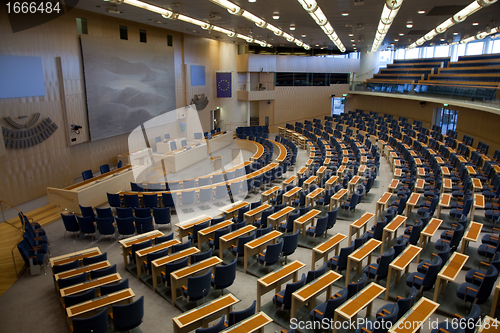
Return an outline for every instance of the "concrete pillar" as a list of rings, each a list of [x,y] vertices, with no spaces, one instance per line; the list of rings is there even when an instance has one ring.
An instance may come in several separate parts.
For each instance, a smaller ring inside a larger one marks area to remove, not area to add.
[[[360,82],[360,81],[364,82],[365,80],[373,77],[373,75],[379,73],[379,65],[380,51],[372,53],[373,52],[360,52],[360,66],[359,70],[356,75],[355,81]]]

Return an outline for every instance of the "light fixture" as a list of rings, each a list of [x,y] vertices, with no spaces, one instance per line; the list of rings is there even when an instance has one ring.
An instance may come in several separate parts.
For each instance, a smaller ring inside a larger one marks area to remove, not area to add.
[[[354,35],[351,33],[347,35],[350,37],[352,37]]]
[[[371,52],[376,52],[381,45],[401,6],[404,0],[386,0],[382,12],[380,19],[374,39]]]
[[[317,47],[319,47],[319,44],[314,45]]]
[[[413,27],[413,22],[411,21],[407,21],[406,26],[406,28],[410,28],[409,29]]]
[[[346,94],[342,94],[343,97],[346,97],[348,95]]]
[[[279,13],[280,12],[274,12],[272,17],[274,20],[278,20],[280,18]]]
[[[254,3],[257,1],[255,0],[248,0],[249,3]]]
[[[302,34],[301,37],[305,38],[307,35],[306,34]]]
[[[241,16],[253,22],[259,27],[265,27],[266,23],[264,20],[249,12],[245,10],[241,13]]]
[[[230,30],[225,29],[217,26],[212,26],[212,30],[215,31],[223,33],[229,36],[229,37],[233,37],[236,36],[236,33]]]
[[[399,33],[399,36],[404,36],[404,33]]]
[[[293,31],[296,29],[295,24],[290,24],[290,30]]]
[[[421,14],[425,14],[425,11],[424,10],[420,10],[416,13]]]
[[[441,38],[440,41],[445,41],[445,39],[443,38]]]
[[[156,6],[148,4],[138,0],[123,0],[123,3],[130,5],[147,10],[153,12],[155,12],[162,15],[163,17],[167,18],[171,18],[173,14],[173,12],[169,10]]]
[[[349,12],[342,12],[341,15],[344,16],[349,16]]]
[[[394,39],[395,42],[398,42],[400,40],[398,39]]]
[[[253,42],[253,38],[251,38],[251,37],[240,34],[237,34],[236,37],[243,39],[250,43]]]
[[[454,36],[458,35],[458,32],[454,32],[453,35],[456,35]]]
[[[473,36],[466,38],[463,39],[459,42],[462,44],[467,44],[467,43],[472,41],[479,40],[486,38],[488,36],[498,33],[500,30],[500,26],[497,26],[486,31],[480,32]]]
[[[266,27],[268,30],[272,31],[275,35],[280,36],[281,36],[283,32],[278,28],[270,24],[267,24]]]
[[[209,0],[212,2],[218,5],[227,9],[229,13],[234,14],[238,14],[242,8],[228,0]]]
[[[472,24],[473,26],[477,26],[480,24],[477,22],[473,22]]]
[[[187,16],[182,14],[177,15],[177,19],[185,22],[200,26],[200,27],[204,29],[208,29],[210,26],[210,24],[203,21],[198,20]]]

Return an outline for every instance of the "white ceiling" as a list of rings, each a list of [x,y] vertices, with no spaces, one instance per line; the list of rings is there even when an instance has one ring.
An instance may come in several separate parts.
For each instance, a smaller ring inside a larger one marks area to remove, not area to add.
[[[370,51],[385,0],[365,0],[363,5],[358,6],[354,5],[354,0],[316,0],[349,52],[353,51],[351,39],[355,39],[359,51]],[[258,0],[254,3],[250,3],[246,0],[235,0],[234,3],[309,44],[313,49],[325,46],[335,51],[339,51],[296,0]],[[384,41],[382,50],[399,37],[399,42],[395,42],[395,48],[406,47],[454,14],[433,16],[427,14],[435,6],[457,6],[466,7],[472,0],[405,0]],[[252,37],[256,39],[266,40],[274,46],[294,46],[295,44],[287,42],[284,38],[275,36],[270,30],[259,28],[244,18],[229,14],[225,9],[207,0],[147,0],[148,3],[190,16]],[[76,7],[81,9],[165,28],[172,30],[209,38],[215,38],[229,42],[235,41],[241,44],[246,43],[238,38],[231,38],[223,34],[205,31],[197,26],[179,21],[165,19],[158,14],[124,4],[116,5],[121,14],[108,14],[105,8],[116,6],[102,0],[81,0]],[[477,12],[463,22],[454,26],[444,33],[437,36],[431,41],[437,44],[442,43],[441,38],[448,42],[456,41],[484,30],[497,18],[496,26],[500,25],[500,1]],[[276,11],[280,13],[280,20],[272,20],[272,14]],[[211,13],[219,14],[220,20],[210,20]],[[413,28],[409,29],[405,27],[408,20],[413,21]],[[296,25],[296,31],[288,30],[291,23]],[[425,10],[426,14],[418,14],[418,10]],[[342,16],[341,12],[349,12],[349,16]],[[472,22],[478,22],[479,26],[472,26]],[[353,33],[354,37],[349,37],[348,33]],[[405,34],[402,38],[399,33]],[[459,34],[454,36],[454,31]],[[298,51],[303,49],[296,47]],[[305,38],[300,36],[306,34]]]

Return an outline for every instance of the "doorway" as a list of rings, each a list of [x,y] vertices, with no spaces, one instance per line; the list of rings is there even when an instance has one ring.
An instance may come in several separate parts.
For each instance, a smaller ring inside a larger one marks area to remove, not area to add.
[[[458,110],[452,110],[445,108],[437,108],[435,123],[437,125],[441,127],[441,132],[443,135],[447,135],[448,130],[456,131],[457,124],[458,118]]]

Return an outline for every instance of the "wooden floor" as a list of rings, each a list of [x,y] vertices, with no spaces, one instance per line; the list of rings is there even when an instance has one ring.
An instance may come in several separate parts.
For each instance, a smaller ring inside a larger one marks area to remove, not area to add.
[[[20,220],[17,217],[4,223],[0,223],[0,246],[0,295],[2,295],[17,279],[15,268],[16,266],[18,274],[24,265],[22,258],[17,249],[17,244],[22,238],[22,228]],[[49,204],[27,213],[26,214],[29,218],[41,224],[42,226],[47,225],[59,219],[60,219],[60,208],[54,205]],[[14,253],[14,261],[13,258],[12,253]]]

